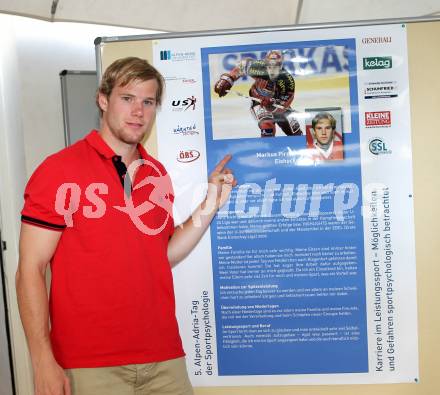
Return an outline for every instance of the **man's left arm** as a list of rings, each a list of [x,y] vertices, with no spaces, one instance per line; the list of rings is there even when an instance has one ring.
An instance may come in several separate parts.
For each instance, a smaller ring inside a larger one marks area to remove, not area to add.
[[[176,227],[168,245],[168,258],[171,266],[174,266],[186,257],[193,249],[202,237],[218,210],[228,199],[232,189],[237,183],[230,169],[226,168],[226,164],[230,161],[231,156],[227,155],[218,163],[214,170],[210,175],[208,181],[208,190],[205,198],[188,219],[181,225]]]

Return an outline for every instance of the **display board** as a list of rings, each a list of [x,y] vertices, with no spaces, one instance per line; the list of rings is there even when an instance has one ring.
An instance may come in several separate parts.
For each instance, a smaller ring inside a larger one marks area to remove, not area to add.
[[[60,74],[61,89],[63,110],[64,129],[66,146],[70,145],[74,143],[85,136],[90,130],[99,128],[99,113],[95,104],[95,98],[97,86],[97,73],[94,71],[81,71],[63,70]]]
[[[178,315],[191,378],[196,386],[393,383],[418,382],[417,315],[413,211],[410,110],[414,111],[408,73],[408,44],[412,30],[423,29],[424,23],[408,24],[402,22],[377,26],[250,32],[219,32],[183,37],[163,36],[110,39],[97,42],[98,68],[102,70],[115,59],[130,55],[148,59],[164,74],[167,84],[166,98],[157,118],[157,127],[147,144],[168,167],[176,192],[176,223],[186,218],[203,195],[203,184],[208,172],[225,153],[233,153],[231,164],[240,183],[195,251],[174,270]],[[280,121],[275,123],[275,136],[263,138],[254,109],[256,97],[251,94],[259,77],[243,71],[225,95],[220,98],[213,88],[223,73],[231,74],[241,63],[244,70],[253,62],[261,62],[271,50],[282,52],[285,72],[293,76],[296,85],[291,118],[298,122],[301,136],[286,135]],[[334,135],[343,155],[332,160],[316,157],[316,130],[312,131],[311,119],[318,113],[330,113],[336,121]],[[417,386],[408,386],[408,393],[417,393]],[[282,389],[273,387],[269,393],[282,393]]]

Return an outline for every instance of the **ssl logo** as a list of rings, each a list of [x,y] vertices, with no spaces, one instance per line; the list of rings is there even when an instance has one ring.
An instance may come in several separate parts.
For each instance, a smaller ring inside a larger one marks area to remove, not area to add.
[[[380,138],[376,137],[376,138],[371,139],[369,143],[369,149],[372,154],[376,155],[387,154],[391,154],[392,151],[387,148],[385,142]]]

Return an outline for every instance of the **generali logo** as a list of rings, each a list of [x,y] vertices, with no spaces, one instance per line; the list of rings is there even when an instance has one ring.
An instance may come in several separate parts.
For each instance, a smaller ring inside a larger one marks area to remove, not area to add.
[[[193,150],[180,151],[178,155],[177,156],[177,161],[183,163],[188,163],[192,162],[196,160],[200,157],[200,152],[196,150],[193,149]]]
[[[366,37],[362,39],[362,43],[365,44],[388,44],[392,42],[392,38],[393,37],[389,36],[382,37],[384,36],[380,37]]]
[[[365,70],[382,69],[388,69],[392,68],[392,57],[366,57],[368,58],[363,58],[363,69]]]
[[[391,111],[376,111],[374,112],[365,112],[365,126],[368,127],[390,127],[391,125]]]

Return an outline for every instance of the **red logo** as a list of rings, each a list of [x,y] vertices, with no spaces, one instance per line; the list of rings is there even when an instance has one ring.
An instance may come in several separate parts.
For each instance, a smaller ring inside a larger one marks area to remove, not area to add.
[[[370,127],[391,126],[391,111],[379,111],[375,112],[365,112],[365,127]]]
[[[180,151],[177,157],[177,161],[181,162],[182,163],[188,163],[192,162],[196,160],[200,157],[200,152],[196,150],[189,150],[185,151]]]

